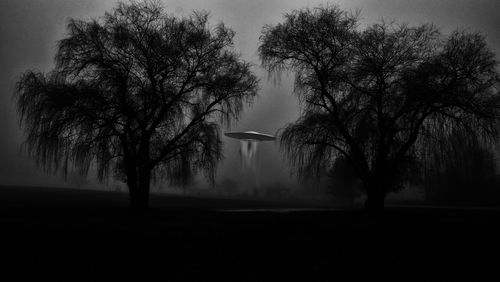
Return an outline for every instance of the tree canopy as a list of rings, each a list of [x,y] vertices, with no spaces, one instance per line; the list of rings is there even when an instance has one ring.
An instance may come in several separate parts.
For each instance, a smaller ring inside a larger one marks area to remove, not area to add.
[[[86,20],[70,19],[66,37],[59,41],[55,68],[46,74],[31,70],[24,73],[17,85],[16,94],[20,122],[26,133],[26,148],[42,167],[50,171],[61,168],[66,171],[73,165],[85,174],[94,166],[100,179],[104,180],[111,174],[128,183],[131,200],[141,198],[139,206],[147,205],[150,181],[156,178],[165,178],[173,184],[182,184],[199,171],[204,172],[207,178],[213,182],[217,162],[222,158],[219,126],[228,124],[239,116],[245,102],[251,102],[257,91],[257,80],[250,69],[250,64],[243,61],[233,47],[234,32],[221,23],[211,27],[207,12],[193,12],[189,17],[179,18],[169,14],[156,2],[120,4],[111,12],[98,19]]]
[[[325,6],[319,8],[296,10],[286,14],[283,23],[264,26],[260,40],[259,52],[263,64],[270,72],[278,75],[283,71],[295,72],[295,92],[302,104],[302,112],[299,119],[282,130],[281,144],[300,177],[317,176],[331,169],[336,159],[342,157],[348,161],[364,184],[368,197],[366,204],[368,208],[381,209],[386,193],[400,189],[403,182],[427,160],[430,148],[436,148],[441,140],[456,130],[466,130],[470,136],[475,136],[483,142],[496,142],[498,135],[498,124],[500,112],[499,77],[495,55],[487,46],[485,38],[481,34],[462,31],[456,31],[449,35],[444,35],[430,23],[414,27],[408,25],[382,21],[365,27],[359,26],[358,15],[340,10],[337,6]]]

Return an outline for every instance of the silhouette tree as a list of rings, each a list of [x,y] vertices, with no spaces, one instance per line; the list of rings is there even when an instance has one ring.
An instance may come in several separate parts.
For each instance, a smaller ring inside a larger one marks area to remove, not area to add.
[[[330,171],[327,172],[327,183],[329,186],[329,191],[336,199],[346,203],[350,207],[354,207],[355,200],[360,194],[359,188],[360,184],[360,180],[353,167],[344,157],[340,156],[341,157],[336,158]]]
[[[259,52],[263,64],[271,74],[279,75],[284,70],[295,72],[295,92],[302,104],[302,116],[282,131],[280,138],[282,147],[301,177],[316,176],[332,167],[334,160],[339,157],[344,157],[362,181],[367,195],[365,205],[368,210],[382,210],[386,193],[399,190],[414,168],[418,168],[425,159],[425,148],[435,137],[448,135],[455,129],[463,129],[488,141],[494,140],[497,135],[499,113],[498,76],[494,53],[487,47],[484,37],[479,34],[457,31],[445,38],[434,26],[427,24],[415,27],[382,21],[362,29],[358,27],[357,14],[347,13],[333,5],[312,9],[296,10],[286,15],[283,23],[264,26],[260,40]]]
[[[195,173],[202,172],[213,183],[216,164],[222,158],[218,123],[225,125],[239,116],[245,102],[250,102],[256,93],[257,79],[251,72],[249,63],[243,62],[233,48],[233,31],[222,24],[210,27],[207,12],[195,12],[188,17],[180,18],[167,14],[163,7],[155,2],[121,4],[101,18],[92,20],[70,20],[67,27],[68,35],[59,42],[54,70],[46,74],[29,70],[19,80],[15,94],[21,125],[26,130],[26,149],[43,168],[49,171],[75,166],[82,174],[94,167],[100,180],[105,180],[111,173],[126,182],[129,190],[131,208],[139,210],[147,208],[151,180],[165,177],[172,184],[183,184]]]

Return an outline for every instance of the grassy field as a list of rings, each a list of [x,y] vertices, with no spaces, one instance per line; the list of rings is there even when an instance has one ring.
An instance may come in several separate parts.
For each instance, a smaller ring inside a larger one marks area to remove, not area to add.
[[[500,212],[492,210],[410,208],[388,208],[382,219],[375,219],[358,210],[309,210],[290,212],[271,212],[269,208],[306,208],[308,203],[205,199],[199,198],[158,196],[152,197],[152,209],[142,216],[131,215],[127,209],[127,198],[125,194],[93,191],[11,187],[2,187],[0,191],[1,260],[0,281],[174,281],[380,281],[500,281]],[[238,208],[247,209],[241,212],[226,211]],[[265,211],[248,211],[257,208]]]

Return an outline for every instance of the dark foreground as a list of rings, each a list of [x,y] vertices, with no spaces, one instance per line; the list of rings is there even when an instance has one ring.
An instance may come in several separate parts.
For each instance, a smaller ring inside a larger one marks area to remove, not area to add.
[[[153,208],[143,216],[130,215],[124,206],[126,198],[115,194],[84,192],[67,193],[51,192],[35,194],[18,193],[0,189],[1,263],[0,281],[273,281],[500,281],[500,215],[498,211],[476,210],[409,208],[389,208],[383,218],[376,220],[359,211],[241,212],[221,212],[218,208],[235,208],[231,203],[210,201],[211,205],[195,203],[201,199],[153,198]],[[237,204],[250,208],[257,203],[242,202]]]

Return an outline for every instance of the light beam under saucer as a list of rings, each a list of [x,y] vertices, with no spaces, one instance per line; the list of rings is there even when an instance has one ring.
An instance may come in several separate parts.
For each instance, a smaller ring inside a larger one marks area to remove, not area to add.
[[[275,136],[261,133],[253,131],[244,131],[240,132],[226,132],[225,135],[231,138],[240,140],[241,147],[240,151],[242,159],[242,171],[245,172],[249,171],[253,177],[254,183],[253,192],[254,196],[258,195],[258,187],[260,183],[259,174],[257,167],[256,160],[256,156],[258,147],[258,143],[264,141],[272,141],[276,139]]]

